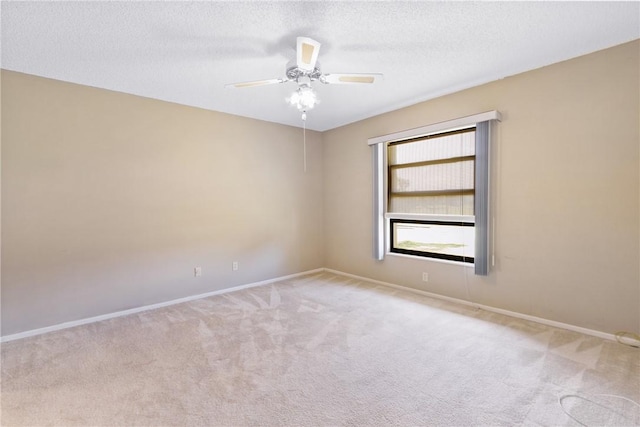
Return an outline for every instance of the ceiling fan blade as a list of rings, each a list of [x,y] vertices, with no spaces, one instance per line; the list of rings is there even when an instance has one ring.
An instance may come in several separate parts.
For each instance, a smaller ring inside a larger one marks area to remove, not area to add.
[[[230,84],[226,84],[225,87],[230,88],[240,88],[260,86],[274,84],[283,83],[289,80],[281,79],[267,79],[269,80],[264,80],[244,82],[234,83]]]
[[[335,73],[331,74],[324,74],[320,80],[324,83],[329,84],[370,84],[380,80],[383,78],[383,74],[379,73],[360,73],[346,74]]]
[[[317,61],[319,51],[321,44],[313,39],[306,37],[297,37],[297,67],[305,71],[313,71]]]

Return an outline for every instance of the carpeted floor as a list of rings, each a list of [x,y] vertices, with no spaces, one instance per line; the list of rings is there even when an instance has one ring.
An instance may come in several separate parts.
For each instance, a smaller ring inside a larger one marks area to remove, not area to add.
[[[565,410],[583,425],[640,425],[640,408],[630,400],[640,402],[640,351],[617,343],[396,290],[332,274],[322,273],[2,344],[1,424],[5,426],[77,426],[171,425],[188,426],[305,426],[526,425],[581,425],[566,414]]]

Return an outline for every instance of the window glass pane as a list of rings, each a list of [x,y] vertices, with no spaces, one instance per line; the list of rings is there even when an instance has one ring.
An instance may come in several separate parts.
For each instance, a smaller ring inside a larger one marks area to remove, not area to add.
[[[391,169],[390,174],[391,192],[435,191],[442,190],[447,190],[474,189],[475,173],[474,168],[475,160],[467,160],[458,162],[435,164],[411,167],[395,168]]]
[[[475,244],[475,228],[471,226],[401,223],[393,223],[393,236],[392,249],[398,249],[417,252],[431,253],[454,257],[473,257]]]
[[[389,201],[389,212],[397,213],[416,214],[451,215],[474,215],[474,194],[467,195],[447,195],[431,196],[409,197],[392,197]]]
[[[389,146],[388,161],[390,165],[411,163],[423,161],[427,161],[474,155],[475,153],[475,130],[471,131],[421,140],[398,144]]]

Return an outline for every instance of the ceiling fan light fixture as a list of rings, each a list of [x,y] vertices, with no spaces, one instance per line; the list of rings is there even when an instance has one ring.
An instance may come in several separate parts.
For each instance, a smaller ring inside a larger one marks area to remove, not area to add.
[[[310,86],[301,86],[286,100],[289,104],[297,108],[299,111],[304,112],[313,109],[314,107],[319,101],[315,92]]]

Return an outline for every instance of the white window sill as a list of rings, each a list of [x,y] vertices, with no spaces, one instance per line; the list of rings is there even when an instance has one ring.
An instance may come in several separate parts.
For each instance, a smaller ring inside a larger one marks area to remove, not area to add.
[[[424,257],[415,255],[402,254],[393,252],[386,252],[385,256],[399,257],[404,258],[408,258],[416,260],[426,261],[433,262],[455,265],[463,267],[467,267],[473,269],[475,264],[458,261],[449,260],[437,258],[428,257]]]

